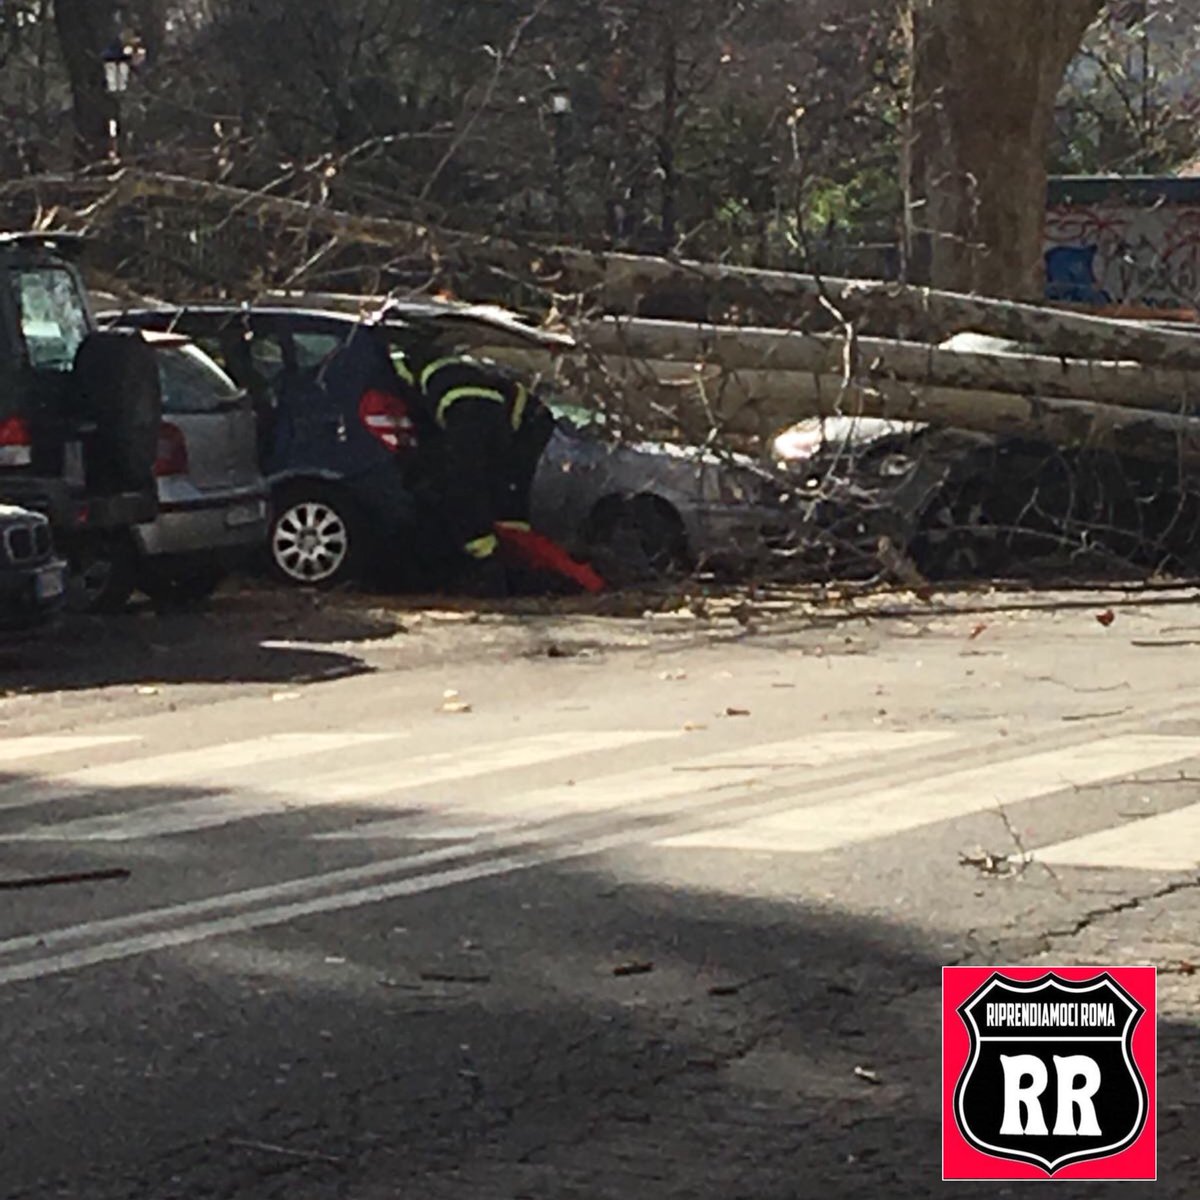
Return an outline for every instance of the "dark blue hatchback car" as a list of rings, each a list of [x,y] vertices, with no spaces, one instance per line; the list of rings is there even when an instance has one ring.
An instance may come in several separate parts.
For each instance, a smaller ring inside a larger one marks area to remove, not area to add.
[[[391,361],[388,340],[379,329],[348,316],[286,308],[245,309],[218,305],[125,311],[108,319],[123,326],[185,334],[213,357],[252,395],[257,416],[259,461],[273,498],[268,552],[273,570],[286,581],[306,585],[330,585],[359,575],[368,564],[387,557],[386,547],[413,525],[413,498],[405,476],[420,441],[421,416],[410,408]]]
[[[437,495],[437,433],[420,407],[409,403],[392,357],[402,351],[449,353],[467,349],[486,355],[505,347],[556,352],[574,344],[568,336],[537,329],[500,310],[433,300],[391,301],[370,320],[348,313],[280,306],[191,305],[126,311],[108,316],[110,324],[186,335],[212,356],[253,396],[258,417],[259,458],[272,492],[273,512],[269,543],[271,568],[284,579],[298,584],[327,585],[360,575],[365,568],[382,566],[389,577],[422,578],[438,570]]]

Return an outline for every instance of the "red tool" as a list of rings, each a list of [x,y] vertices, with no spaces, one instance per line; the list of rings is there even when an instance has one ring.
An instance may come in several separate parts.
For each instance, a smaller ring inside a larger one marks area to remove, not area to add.
[[[597,594],[606,590],[607,584],[592,567],[576,560],[563,548],[551,539],[531,529],[498,523],[495,530],[505,555],[516,565],[532,571],[545,572],[557,575],[574,583],[589,594]]]

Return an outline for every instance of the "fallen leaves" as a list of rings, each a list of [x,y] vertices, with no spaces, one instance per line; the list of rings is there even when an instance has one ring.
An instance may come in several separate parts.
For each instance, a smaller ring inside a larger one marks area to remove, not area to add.
[[[437,711],[451,715],[468,714],[473,711],[471,704],[462,700],[460,693],[452,689],[447,689],[443,694],[443,702]]]

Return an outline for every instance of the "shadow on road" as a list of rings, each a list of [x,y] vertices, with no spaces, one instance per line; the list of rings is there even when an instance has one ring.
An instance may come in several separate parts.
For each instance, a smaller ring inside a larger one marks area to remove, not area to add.
[[[948,936],[822,906],[633,883],[594,859],[443,887],[415,860],[409,874],[432,881],[408,897],[239,932],[0,989],[0,1020],[23,1033],[7,1050],[10,1086],[0,1108],[6,1146],[22,1148],[5,1181],[10,1197],[68,1193],[103,1200],[132,1196],[382,1200],[399,1196],[615,1200],[633,1197],[780,1200],[811,1196],[912,1198],[979,1196],[978,1186],[940,1183],[940,967],[959,951]],[[1200,1069],[1197,1026],[1164,1018],[1160,1023],[1160,1195],[1184,1200],[1198,1192],[1194,1136]],[[166,866],[206,895],[226,888],[211,840],[177,838],[122,847],[135,876]],[[1094,1184],[1059,1182],[1055,1194],[1074,1200],[1097,1195]],[[122,910],[118,893],[96,891],[100,914]],[[279,846],[278,830],[252,826],[265,845]]]
[[[220,595],[201,611],[158,614],[146,605],[118,617],[65,616],[58,625],[32,636],[0,642],[0,692],[12,694],[78,690],[124,684],[159,683],[296,683],[315,682],[365,673],[371,669],[345,645],[390,637],[398,629],[396,620],[360,606],[342,604],[318,595],[263,589]]]

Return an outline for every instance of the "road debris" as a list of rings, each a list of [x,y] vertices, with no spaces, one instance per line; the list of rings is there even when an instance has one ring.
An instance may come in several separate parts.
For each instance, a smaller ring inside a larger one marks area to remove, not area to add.
[[[978,848],[973,852],[959,852],[959,865],[973,867],[983,874],[991,876],[1005,878],[1016,874],[1016,868],[1008,855],[996,854]]]
[[[493,977],[487,973],[462,973],[446,971],[426,971],[420,973],[419,978],[424,982],[450,984],[470,984],[474,985],[490,983]]]
[[[617,977],[627,977],[651,973],[654,969],[654,963],[649,961],[630,961],[613,967],[612,974]]]
[[[438,711],[449,714],[467,714],[473,711],[471,704],[462,700],[459,692],[448,688],[443,695],[443,702]]]
[[[20,890],[54,886],[126,880],[131,877],[131,870],[124,868],[112,868],[91,871],[27,877],[4,880],[0,880],[0,890]]]
[[[1116,619],[1116,614],[1111,608],[1098,614],[1096,617],[1097,622],[1105,628],[1112,626]]]
[[[230,1147],[252,1150],[305,1161],[320,1162],[340,1167],[345,1165],[347,1159],[318,1152],[295,1150],[271,1143],[232,1137],[229,1141]]]
[[[876,1071],[872,1069],[859,1066],[854,1067],[854,1075],[865,1082],[875,1086],[879,1086],[881,1081]]]
[[[727,718],[746,717],[751,716],[751,711],[747,709],[734,707],[726,707],[724,714]]]

